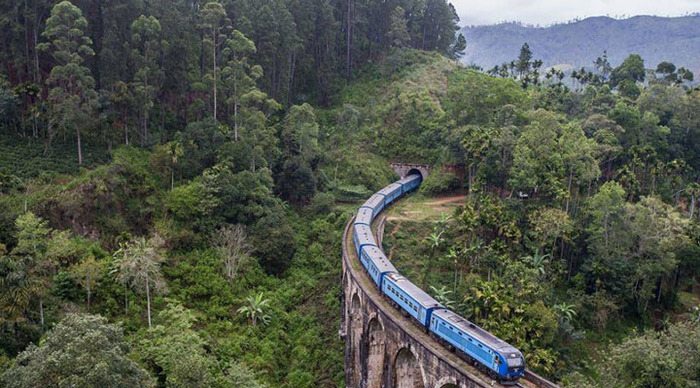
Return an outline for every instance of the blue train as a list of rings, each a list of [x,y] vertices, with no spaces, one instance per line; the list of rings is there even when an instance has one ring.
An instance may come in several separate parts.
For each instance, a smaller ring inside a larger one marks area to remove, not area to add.
[[[421,175],[411,175],[388,186],[376,193],[363,204],[358,211],[353,224],[353,240],[357,254],[363,266],[380,291],[402,310],[417,321],[424,329],[445,343],[469,357],[502,382],[514,382],[525,374],[525,361],[520,351],[482,328],[452,312],[399,273],[377,244],[371,229],[371,223],[384,208],[421,185]]]

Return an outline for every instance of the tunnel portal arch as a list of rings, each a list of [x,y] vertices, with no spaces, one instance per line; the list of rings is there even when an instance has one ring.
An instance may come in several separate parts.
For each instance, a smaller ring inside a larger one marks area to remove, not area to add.
[[[424,179],[429,175],[431,170],[431,166],[426,164],[404,163],[391,163],[391,167],[400,178],[404,178],[412,174],[418,173]]]

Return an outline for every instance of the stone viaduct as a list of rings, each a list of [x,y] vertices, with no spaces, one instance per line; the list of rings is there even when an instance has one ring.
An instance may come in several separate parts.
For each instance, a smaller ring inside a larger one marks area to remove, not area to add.
[[[345,374],[347,388],[448,388],[501,387],[500,384],[442,345],[390,304],[389,300],[383,297],[363,270],[355,252],[351,234],[352,219],[346,226],[343,236],[342,253],[342,316],[339,334],[345,341]],[[554,384],[528,371],[526,378],[520,380],[516,386],[523,387],[557,387]],[[429,166],[419,165],[403,165],[401,169],[407,173],[413,169],[420,171],[424,178],[429,172]],[[383,230],[383,216],[379,216],[378,229]],[[375,232],[380,245],[382,233]]]

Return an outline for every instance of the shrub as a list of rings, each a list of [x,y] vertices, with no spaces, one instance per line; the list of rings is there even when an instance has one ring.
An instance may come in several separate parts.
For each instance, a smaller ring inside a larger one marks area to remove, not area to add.
[[[446,172],[435,170],[423,181],[420,190],[423,193],[433,195],[441,194],[457,190],[460,187],[458,178],[453,174]]]
[[[326,192],[322,192],[316,194],[313,198],[309,207],[313,214],[327,214],[331,212],[335,203],[335,196],[331,193]]]

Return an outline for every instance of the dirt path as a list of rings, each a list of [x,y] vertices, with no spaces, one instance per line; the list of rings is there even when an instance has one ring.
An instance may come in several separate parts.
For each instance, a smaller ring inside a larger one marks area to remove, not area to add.
[[[422,200],[410,201],[406,203],[399,203],[396,208],[391,209],[388,213],[387,218],[388,221],[411,221],[439,219],[440,215],[444,213],[451,214],[456,207],[464,203],[466,199],[466,195],[455,195],[446,197],[428,198]]]
[[[426,202],[426,205],[433,206],[440,206],[453,203],[460,202],[460,203],[465,201],[466,197],[466,195],[457,195],[459,196],[454,196],[438,198],[432,201],[428,202]]]

